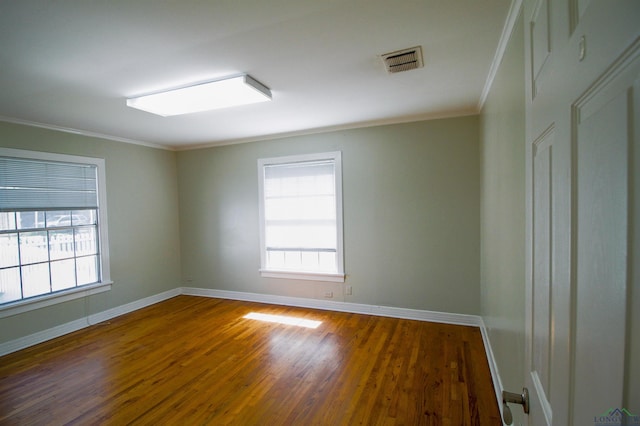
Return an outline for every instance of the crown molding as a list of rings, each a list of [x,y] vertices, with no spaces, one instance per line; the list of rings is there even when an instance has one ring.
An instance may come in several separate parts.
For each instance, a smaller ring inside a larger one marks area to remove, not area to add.
[[[126,138],[89,131],[43,123],[26,120],[10,117],[0,116],[0,122],[3,122],[45,129],[84,136],[88,137],[97,138],[118,142],[143,146],[151,148],[173,151],[175,150],[173,147]]]
[[[520,15],[523,8],[523,0],[512,0],[510,7],[494,57],[478,104],[477,109],[479,113],[482,109],[490,91],[497,72],[505,54],[508,43],[513,33],[517,20]]]

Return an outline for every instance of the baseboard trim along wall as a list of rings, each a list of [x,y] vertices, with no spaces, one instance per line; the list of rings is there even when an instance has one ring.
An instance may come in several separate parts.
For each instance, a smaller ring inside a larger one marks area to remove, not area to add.
[[[199,288],[183,287],[182,294],[187,295],[227,299],[273,304],[334,311],[390,317],[470,326],[481,326],[481,320],[480,316],[410,309],[343,302],[272,295]]]
[[[501,417],[504,420],[502,398],[502,393],[503,387],[500,376],[496,360],[494,356],[490,342],[488,331],[483,320],[480,316],[480,329],[490,370],[491,375],[497,402]]]
[[[35,345],[79,330],[140,309],[168,299],[172,298],[181,294],[181,289],[177,288],[114,308],[94,314],[91,314],[82,318],[26,336],[0,344],[0,356],[6,355]]]
[[[500,412],[502,410],[501,397],[502,385],[484,321],[481,316],[372,305],[272,295],[187,287],[180,287],[95,314],[91,314],[83,318],[4,343],[0,344],[0,356],[8,354],[114,318],[143,308],[180,295],[186,295],[263,303],[353,313],[442,323],[478,327],[481,332]]]

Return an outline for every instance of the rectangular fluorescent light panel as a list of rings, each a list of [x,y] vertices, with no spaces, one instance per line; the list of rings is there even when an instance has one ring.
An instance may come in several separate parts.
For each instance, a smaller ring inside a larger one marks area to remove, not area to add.
[[[127,106],[163,116],[172,116],[211,110],[268,101],[272,99],[270,90],[246,74],[228,78],[148,95],[127,99]]]

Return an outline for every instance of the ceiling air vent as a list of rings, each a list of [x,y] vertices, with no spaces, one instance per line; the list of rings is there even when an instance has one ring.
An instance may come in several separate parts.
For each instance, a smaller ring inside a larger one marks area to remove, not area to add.
[[[388,73],[395,73],[407,71],[423,67],[424,66],[421,46],[418,46],[381,55]]]

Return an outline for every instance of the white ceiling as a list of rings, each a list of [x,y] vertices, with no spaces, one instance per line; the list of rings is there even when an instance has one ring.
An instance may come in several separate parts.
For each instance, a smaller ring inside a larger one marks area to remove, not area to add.
[[[476,113],[510,6],[510,0],[122,0],[100,1],[72,0],[18,0],[0,2],[0,119],[107,136],[114,139],[163,146],[177,149],[269,138],[273,136]],[[245,72],[272,89],[273,102],[165,118],[127,107],[126,97]],[[387,74],[378,55],[418,45],[423,47],[425,68],[397,74]]]

